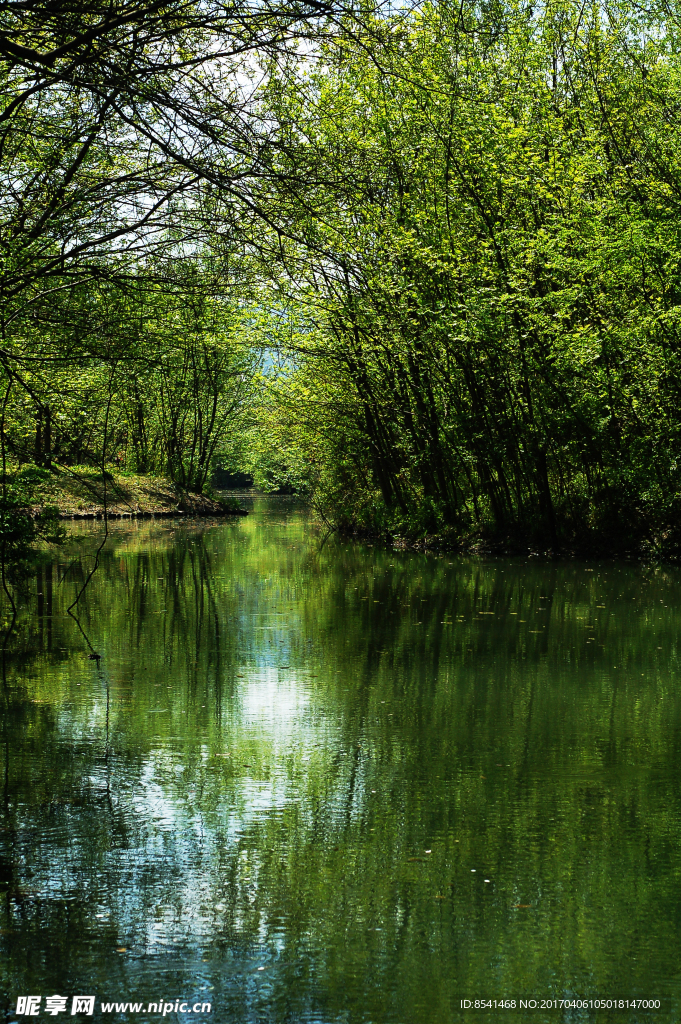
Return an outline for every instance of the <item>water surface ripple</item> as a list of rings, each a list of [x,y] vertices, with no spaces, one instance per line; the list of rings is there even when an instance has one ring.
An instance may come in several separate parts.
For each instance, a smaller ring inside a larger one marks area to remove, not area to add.
[[[17,996],[35,994],[54,995],[81,994],[97,994],[96,1020],[103,1001],[209,1000],[210,1018],[172,1012],[166,1019],[251,1024],[286,1022],[424,1024],[474,1018],[460,1012],[460,999],[672,997],[678,1007],[681,924],[681,697],[679,685],[680,573],[631,565],[472,559],[400,552],[323,537],[300,508],[279,499],[259,499],[250,517],[228,522],[116,524],[79,610],[82,633],[65,611],[92,562],[100,534],[88,525],[38,573],[3,662],[0,792],[0,984],[6,1021],[14,1020]],[[567,1012],[529,1014],[530,1020],[663,1020],[638,1013]]]

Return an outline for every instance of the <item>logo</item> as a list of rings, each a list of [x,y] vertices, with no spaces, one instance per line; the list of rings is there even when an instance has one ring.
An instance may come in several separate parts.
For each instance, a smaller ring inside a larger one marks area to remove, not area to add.
[[[22,996],[17,998],[16,1014],[23,1016],[37,1016],[40,1011],[42,996]],[[73,996],[71,1007],[71,1015],[79,1014],[94,1015],[95,996]],[[54,1016],[66,1011],[68,998],[57,995],[46,997],[45,1004],[45,1013]]]

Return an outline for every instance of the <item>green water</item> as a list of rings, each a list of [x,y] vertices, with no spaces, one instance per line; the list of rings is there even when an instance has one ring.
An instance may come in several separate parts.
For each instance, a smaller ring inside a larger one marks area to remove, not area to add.
[[[274,499],[260,500],[249,518],[222,522],[116,524],[79,610],[83,633],[65,612],[91,562],[100,534],[91,526],[37,574],[3,667],[0,791],[0,991],[6,1021],[70,1019],[73,994],[96,995],[94,1019],[125,1019],[100,1010],[100,1001],[173,1001],[172,1021],[428,1024],[475,1018],[460,1009],[460,999],[672,997],[672,1013],[552,1011],[519,1014],[527,1020],[676,1020],[681,988],[681,698],[680,669],[681,574],[633,565],[478,560],[395,551],[324,538],[301,509]],[[211,1015],[174,1012],[175,999],[209,1000]],[[16,1016],[17,998],[41,994],[40,1016]],[[46,1016],[44,997],[58,993],[70,1000],[63,1015]],[[160,1015],[136,1013],[125,1020],[162,1020]]]

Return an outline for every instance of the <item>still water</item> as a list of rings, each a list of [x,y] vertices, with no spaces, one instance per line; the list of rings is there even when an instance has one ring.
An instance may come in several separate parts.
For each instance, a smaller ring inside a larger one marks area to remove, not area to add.
[[[96,995],[94,1020],[162,1020],[160,1013],[102,1013],[101,1002],[173,1003],[166,1020],[245,1024],[289,1022],[411,1024],[465,1020],[677,1020],[681,982],[681,703],[680,667],[681,573],[633,565],[470,559],[390,550],[324,537],[302,510],[281,499],[258,499],[249,518],[226,522],[116,524],[79,609],[80,628],[65,612],[91,565],[102,527],[84,526],[53,563],[40,568],[3,663],[0,794],[0,996],[7,1021],[71,1019],[72,995]],[[672,1013],[560,1011],[474,1016],[459,1009],[463,999],[672,997]],[[39,1017],[16,1016],[17,998],[40,993]],[[63,1015],[45,1015],[45,998],[56,993],[69,999]],[[210,1002],[212,1013],[175,1012],[176,1000]]]

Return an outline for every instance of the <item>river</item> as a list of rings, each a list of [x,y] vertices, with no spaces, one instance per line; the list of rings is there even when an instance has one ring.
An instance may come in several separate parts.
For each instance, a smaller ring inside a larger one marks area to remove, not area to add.
[[[66,614],[101,538],[101,524],[77,526],[67,546],[39,569],[3,660],[0,786],[0,984],[6,1021],[29,1020],[15,1011],[20,998],[40,995],[39,1020],[70,1019],[74,995],[96,996],[93,1019],[158,1021],[164,1005],[166,1019],[221,1024],[443,1024],[456,1020],[678,1020],[681,932],[681,573],[633,564],[470,558],[400,551],[323,536],[304,509],[285,499],[257,499],[248,518],[221,521],[115,523],[79,609],[79,625]],[[654,1016],[631,1009],[612,1014],[579,1008],[475,1014],[461,1009],[461,1000],[672,998],[674,1012]],[[120,1016],[100,1004],[131,1001],[143,1008]],[[46,1016],[46,999],[63,998],[60,1012]]]

